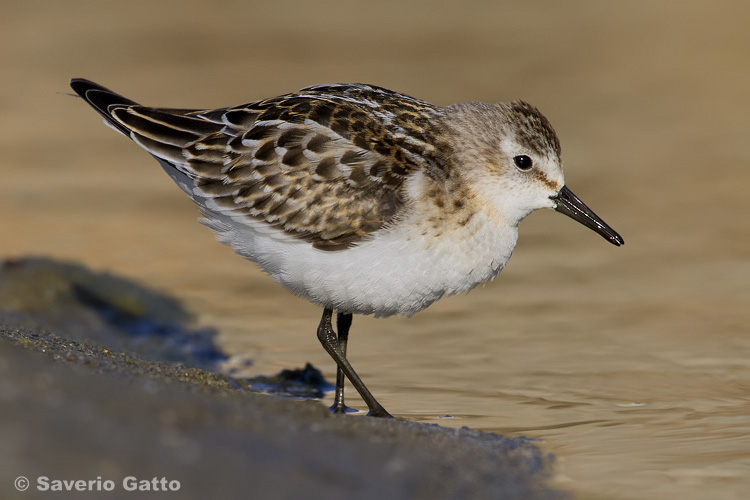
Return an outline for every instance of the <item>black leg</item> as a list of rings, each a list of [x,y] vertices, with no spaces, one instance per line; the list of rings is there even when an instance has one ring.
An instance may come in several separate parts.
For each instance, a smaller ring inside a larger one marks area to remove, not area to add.
[[[337,330],[339,345],[344,356],[346,356],[348,336],[349,330],[352,323],[352,314],[337,312]],[[345,413],[348,411],[355,411],[349,409],[344,402],[344,395],[345,375],[341,368],[337,367],[336,390],[335,399],[333,404],[329,409],[335,413]]]
[[[368,406],[369,410],[368,415],[376,417],[392,417],[377,401],[366,387],[354,370],[346,358],[336,334],[333,330],[331,321],[333,310],[325,308],[317,332],[318,337],[324,348],[337,364],[338,367],[349,380]]]

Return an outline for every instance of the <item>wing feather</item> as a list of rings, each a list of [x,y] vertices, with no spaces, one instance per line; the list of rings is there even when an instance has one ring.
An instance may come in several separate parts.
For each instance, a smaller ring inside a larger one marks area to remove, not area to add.
[[[350,247],[392,222],[404,204],[402,186],[404,180],[412,171],[433,160],[434,145],[421,139],[425,131],[408,129],[410,121],[399,123],[399,110],[429,115],[436,110],[431,105],[381,88],[357,84],[310,87],[299,92],[230,108],[215,110],[180,110],[144,107],[88,80],[74,79],[70,85],[114,127],[166,164],[188,177],[192,183],[192,196],[209,218],[213,212],[225,223],[227,215],[235,221],[261,221],[324,250],[338,250]],[[183,177],[172,176],[185,190]]]

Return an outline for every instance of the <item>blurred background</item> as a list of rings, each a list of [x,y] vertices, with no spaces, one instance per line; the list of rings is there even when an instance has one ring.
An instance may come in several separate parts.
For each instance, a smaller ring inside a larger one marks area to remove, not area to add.
[[[90,1],[54,2],[29,0],[4,2],[0,22],[0,148],[0,258],[41,254],[124,275],[179,298],[198,316],[199,323],[217,327],[222,350],[251,362],[247,376],[314,363],[333,381],[334,367],[314,336],[320,310],[283,290],[254,266],[214,241],[210,231],[196,222],[197,210],[146,153],[102,124],[97,114],[78,99],[66,96],[70,77],[87,77],[147,105],[206,108],[240,104],[321,83],[365,81],[442,105],[471,100],[493,102],[523,98],[540,108],[556,128],[562,144],[568,186],[626,239],[625,247],[614,248],[592,232],[555,212],[534,213],[521,224],[517,253],[497,280],[464,296],[445,299],[411,319],[354,318],[349,358],[378,399],[394,416],[532,437],[558,456],[556,481],[586,498],[743,498],[750,487],[750,288],[750,219],[748,209],[750,105],[750,5],[739,1],[504,1],[420,2]],[[350,389],[349,405],[363,408]]]

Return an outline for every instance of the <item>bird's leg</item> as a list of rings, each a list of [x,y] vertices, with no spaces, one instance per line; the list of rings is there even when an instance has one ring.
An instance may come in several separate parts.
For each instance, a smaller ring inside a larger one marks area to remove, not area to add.
[[[354,370],[346,358],[338,338],[332,327],[332,309],[325,308],[317,332],[318,337],[324,348],[337,364],[338,367],[349,380],[368,406],[369,410],[368,415],[376,417],[392,417],[377,401],[366,387]]]
[[[343,370],[337,367],[336,390],[334,403],[328,408],[334,413],[345,413],[352,410],[347,407],[344,402],[344,392],[345,376]],[[337,312],[337,325],[338,341],[344,356],[346,356],[347,345],[349,329],[352,323],[352,314]]]

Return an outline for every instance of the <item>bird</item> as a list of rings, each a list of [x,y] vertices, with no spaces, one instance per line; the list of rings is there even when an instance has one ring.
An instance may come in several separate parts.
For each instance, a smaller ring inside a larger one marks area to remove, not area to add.
[[[331,412],[345,413],[344,386],[346,377],[366,403],[370,417],[392,417],[367,388],[345,356],[353,315],[411,316],[445,296],[466,292],[498,276],[516,247],[519,222],[538,208],[554,209],[593,230],[618,247],[624,239],[591,210],[565,185],[560,143],[549,121],[537,108],[521,100],[497,103],[468,102],[441,107],[376,85],[339,83],[310,86],[294,92],[221,109],[175,109],[143,106],[87,79],[73,78],[70,87],[104,118],[104,123],[129,138],[153,156],[172,179],[199,207],[203,223],[238,254],[260,266],[268,275],[291,292],[324,309],[316,332],[320,343],[337,365],[336,392]],[[331,317],[336,310],[336,331]]]

